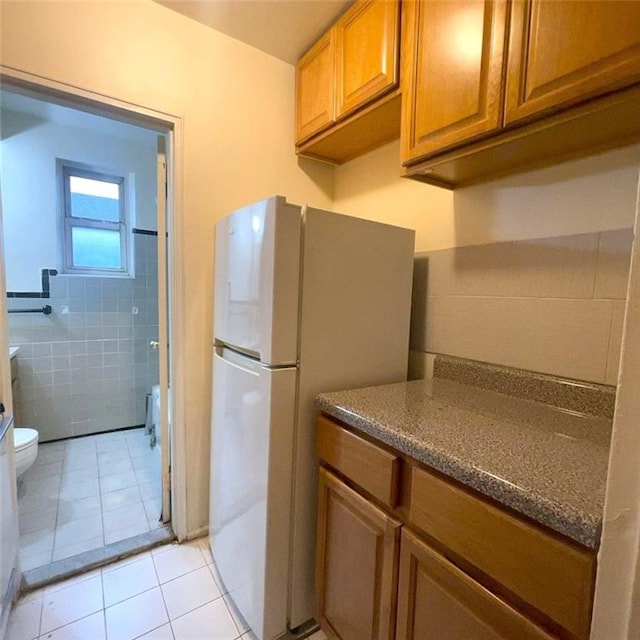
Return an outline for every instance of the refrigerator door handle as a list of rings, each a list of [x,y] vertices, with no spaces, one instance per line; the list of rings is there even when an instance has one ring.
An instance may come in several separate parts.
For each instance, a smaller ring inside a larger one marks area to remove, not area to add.
[[[215,357],[223,360],[231,366],[254,376],[259,376],[261,368],[262,368],[260,362],[246,356],[244,356],[228,348],[217,345],[215,348]]]

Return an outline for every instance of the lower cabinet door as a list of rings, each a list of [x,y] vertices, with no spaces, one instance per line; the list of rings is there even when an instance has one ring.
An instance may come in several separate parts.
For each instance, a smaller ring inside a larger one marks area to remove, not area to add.
[[[396,640],[550,640],[554,638],[476,582],[406,529],[402,533],[398,598],[398,615]]]
[[[343,640],[393,640],[395,623],[397,572],[401,524],[347,486],[326,470],[321,468],[319,484],[318,541],[316,577],[317,605],[316,618],[324,632],[331,638]]]

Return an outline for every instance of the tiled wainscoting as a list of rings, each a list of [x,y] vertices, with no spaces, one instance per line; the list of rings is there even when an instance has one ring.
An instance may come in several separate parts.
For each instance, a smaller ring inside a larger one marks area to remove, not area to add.
[[[212,569],[212,560],[206,537],[186,544],[164,546],[28,595],[18,602],[10,617],[6,640],[134,640],[233,640],[242,637],[248,640],[252,637],[241,622],[232,616],[221,585],[216,583]],[[308,640],[325,640],[326,636],[319,631]]]
[[[439,353],[599,383],[616,384],[633,231],[626,230],[456,248],[418,254],[415,261],[411,332],[411,346],[414,364],[421,352]]]
[[[57,439],[144,424],[146,395],[158,380],[158,353],[149,349],[149,341],[158,338],[157,271],[156,236],[134,233],[135,278],[108,278],[58,275],[50,277],[50,299],[9,298],[9,309],[36,308],[48,303],[52,308],[52,314],[13,314],[9,316],[9,336],[11,345],[20,347],[17,358],[19,376],[18,413],[22,425],[37,428],[41,441]]]
[[[160,450],[149,448],[149,437],[144,435],[144,429],[135,429],[39,445],[37,461],[23,476],[18,491],[21,569],[24,571],[117,541],[147,532],[160,526],[159,520],[161,509]]]

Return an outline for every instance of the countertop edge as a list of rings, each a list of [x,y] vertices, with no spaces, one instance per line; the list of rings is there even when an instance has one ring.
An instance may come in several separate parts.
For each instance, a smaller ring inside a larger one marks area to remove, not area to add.
[[[315,401],[317,409],[337,419],[449,477],[493,500],[531,519],[537,523],[592,549],[598,549],[602,524],[600,519],[576,510],[569,505],[546,499],[525,490],[485,471],[470,465],[452,455],[430,448],[425,448],[425,444],[374,420],[335,405],[320,394]]]

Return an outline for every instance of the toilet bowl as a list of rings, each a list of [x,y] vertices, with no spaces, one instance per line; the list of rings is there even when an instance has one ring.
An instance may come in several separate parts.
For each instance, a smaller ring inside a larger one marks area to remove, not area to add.
[[[37,456],[38,442],[38,431],[31,428],[14,428],[14,446],[16,473],[17,478],[20,478],[31,466],[34,462]]]

